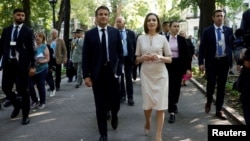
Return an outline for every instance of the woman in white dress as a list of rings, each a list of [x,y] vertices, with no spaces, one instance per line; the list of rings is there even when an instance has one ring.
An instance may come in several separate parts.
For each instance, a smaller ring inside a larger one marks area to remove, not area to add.
[[[158,34],[161,28],[159,18],[156,14],[152,13],[148,13],[144,21],[144,30],[146,34],[138,37],[136,49],[136,64],[142,63],[141,68],[140,74],[141,80],[141,88],[143,100],[143,107],[144,113],[146,120],[145,127],[144,127],[146,136],[150,132],[151,115],[152,109],[157,110],[157,122],[156,141],[162,141],[162,130],[164,122],[165,111],[168,107],[168,85],[169,87],[168,78],[168,72],[166,68],[165,63],[171,63],[172,60],[170,48],[167,40],[165,36]]]

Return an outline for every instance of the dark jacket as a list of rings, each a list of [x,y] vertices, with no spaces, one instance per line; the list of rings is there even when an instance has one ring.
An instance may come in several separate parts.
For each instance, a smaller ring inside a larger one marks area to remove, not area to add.
[[[199,65],[203,65],[204,64],[207,69],[212,67],[212,66],[216,60],[216,47],[217,49],[216,40],[215,29],[214,25],[212,25],[208,27],[204,29],[204,30],[201,37],[201,43],[199,49],[199,54],[198,59]],[[232,29],[226,26],[223,26],[223,31],[224,33],[226,50],[225,51],[227,55],[228,59],[229,65],[232,66],[232,46],[231,37],[233,33]],[[205,58],[206,62],[206,64],[204,61]]]
[[[28,72],[29,68],[35,66],[34,51],[35,46],[34,42],[35,40],[34,35],[31,29],[24,25],[23,25],[19,32],[19,34],[15,48],[19,55],[18,66],[22,72]],[[2,60],[2,65],[3,69],[4,69],[6,62],[9,58],[10,46],[11,37],[13,25],[11,25],[3,30],[2,35],[0,41],[0,58],[3,57]]]
[[[179,35],[177,35],[178,50],[180,61],[181,59],[180,63],[181,62],[180,66],[182,66],[181,70],[179,70],[183,73],[181,74],[185,74],[187,70],[191,70],[190,54],[189,48],[185,38]],[[167,40],[169,41],[169,36],[167,36]],[[168,64],[166,65],[170,65],[172,64]]]
[[[102,63],[102,52],[101,45],[98,28],[96,27],[92,29],[91,29],[85,33],[85,39],[83,48],[82,63],[83,78],[89,77],[93,80],[95,80],[99,77],[99,73],[103,64]],[[111,67],[114,75],[120,76],[122,74],[123,58],[123,51],[121,39],[119,30],[115,28],[109,26],[107,27],[108,37],[108,42],[109,58]]]
[[[135,54],[136,42],[136,38],[135,34],[132,30],[126,29],[127,38],[127,42],[128,56],[131,64],[135,64]]]

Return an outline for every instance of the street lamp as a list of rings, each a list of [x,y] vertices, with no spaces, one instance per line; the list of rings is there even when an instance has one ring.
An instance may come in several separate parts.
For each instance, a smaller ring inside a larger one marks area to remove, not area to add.
[[[50,5],[52,6],[53,12],[53,26],[55,29],[55,6],[57,2],[57,0],[49,0]]]

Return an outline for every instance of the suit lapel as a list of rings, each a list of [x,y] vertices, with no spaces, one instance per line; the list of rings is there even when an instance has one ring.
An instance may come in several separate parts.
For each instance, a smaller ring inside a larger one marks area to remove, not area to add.
[[[8,26],[10,27],[6,30],[7,32],[8,35],[9,33],[8,40],[9,41],[11,41],[12,37],[12,32],[13,24],[12,26]]]
[[[22,26],[18,34],[18,37],[17,40],[19,40],[21,36],[19,36],[20,35],[22,35],[23,30],[23,26]]]
[[[108,47],[108,51],[110,51],[110,46],[108,45],[112,42],[110,41],[112,38],[112,34],[109,27],[107,27],[107,32],[108,40],[108,44],[107,49]]]
[[[227,43],[229,35],[227,28],[224,26],[223,27],[224,36],[226,47],[228,46]]]
[[[211,28],[210,31],[211,29],[211,35],[212,33],[211,37],[214,45],[215,52],[217,47],[216,41],[216,37],[215,28],[213,24]]]
[[[94,35],[98,43],[99,47],[101,47],[101,40],[99,36],[99,32],[97,26],[94,31],[95,32]]]

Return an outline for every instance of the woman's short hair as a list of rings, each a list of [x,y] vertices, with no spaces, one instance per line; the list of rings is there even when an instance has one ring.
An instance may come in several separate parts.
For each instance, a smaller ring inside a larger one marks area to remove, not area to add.
[[[46,39],[45,34],[41,32],[37,33],[36,32],[36,36],[40,37],[41,39],[42,37],[42,43],[45,43]]]

